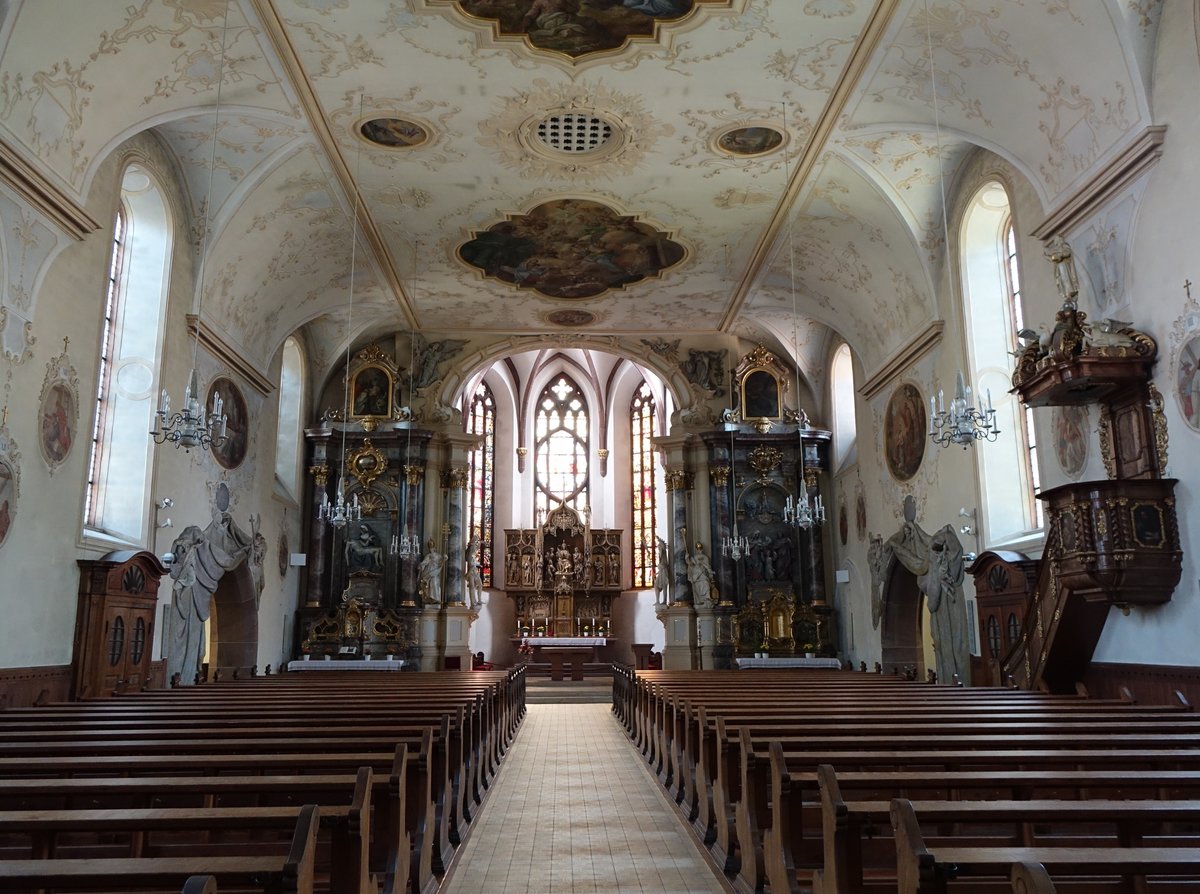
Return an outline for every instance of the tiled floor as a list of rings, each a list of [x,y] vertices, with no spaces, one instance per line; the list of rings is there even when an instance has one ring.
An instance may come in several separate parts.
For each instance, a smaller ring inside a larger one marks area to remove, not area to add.
[[[655,782],[651,779],[608,706],[599,704],[530,704],[528,713],[475,826],[443,890],[448,894],[535,894],[638,892],[649,894],[720,894],[725,890]]]

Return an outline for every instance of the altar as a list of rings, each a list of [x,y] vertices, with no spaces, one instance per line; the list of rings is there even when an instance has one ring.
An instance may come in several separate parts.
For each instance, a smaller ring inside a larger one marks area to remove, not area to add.
[[[613,600],[620,595],[622,570],[621,529],[592,529],[587,508],[581,513],[561,503],[547,513],[539,513],[538,527],[530,529],[507,529],[505,547],[506,591],[516,606],[516,639],[545,644],[552,640],[571,640],[560,646],[579,646],[578,640],[606,640],[604,635],[611,630]]]

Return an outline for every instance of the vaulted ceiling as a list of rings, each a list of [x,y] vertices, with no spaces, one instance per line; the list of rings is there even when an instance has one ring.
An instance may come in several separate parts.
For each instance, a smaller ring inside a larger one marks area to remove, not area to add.
[[[288,333],[305,326],[319,363],[332,362],[348,337],[397,329],[533,334],[566,329],[602,334],[731,333],[773,341],[785,351],[796,333],[802,364],[811,364],[833,331],[851,342],[869,372],[936,317],[933,294],[943,263],[942,184],[975,145],[1001,154],[1027,177],[1047,212],[1150,122],[1149,82],[1160,0],[228,0],[14,0],[4,4],[0,139],[65,193],[84,203],[98,167],[115,146],[144,129],[157,133],[182,170],[196,240],[209,231],[203,288],[203,316],[263,369]],[[361,236],[352,250],[351,220]]]

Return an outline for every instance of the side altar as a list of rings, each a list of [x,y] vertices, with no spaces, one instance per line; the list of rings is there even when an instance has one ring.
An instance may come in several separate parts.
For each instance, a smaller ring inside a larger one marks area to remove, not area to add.
[[[620,595],[622,566],[621,543],[622,530],[616,529],[591,529],[588,509],[581,513],[562,504],[546,513],[539,513],[538,526],[532,529],[505,529],[506,592],[516,605],[516,636],[544,637],[603,636],[611,633],[613,599]]]

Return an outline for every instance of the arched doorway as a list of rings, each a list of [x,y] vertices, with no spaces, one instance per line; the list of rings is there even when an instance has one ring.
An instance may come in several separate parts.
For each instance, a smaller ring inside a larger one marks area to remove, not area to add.
[[[244,562],[222,576],[212,598],[207,664],[211,672],[216,669],[250,668],[257,664],[258,630],[257,594],[248,562]]]
[[[903,566],[900,562],[892,559],[883,596],[884,609],[881,624],[882,663],[885,674],[915,666],[917,679],[923,680],[925,676],[925,651],[923,645],[922,619],[924,595],[920,589],[916,575]]]

